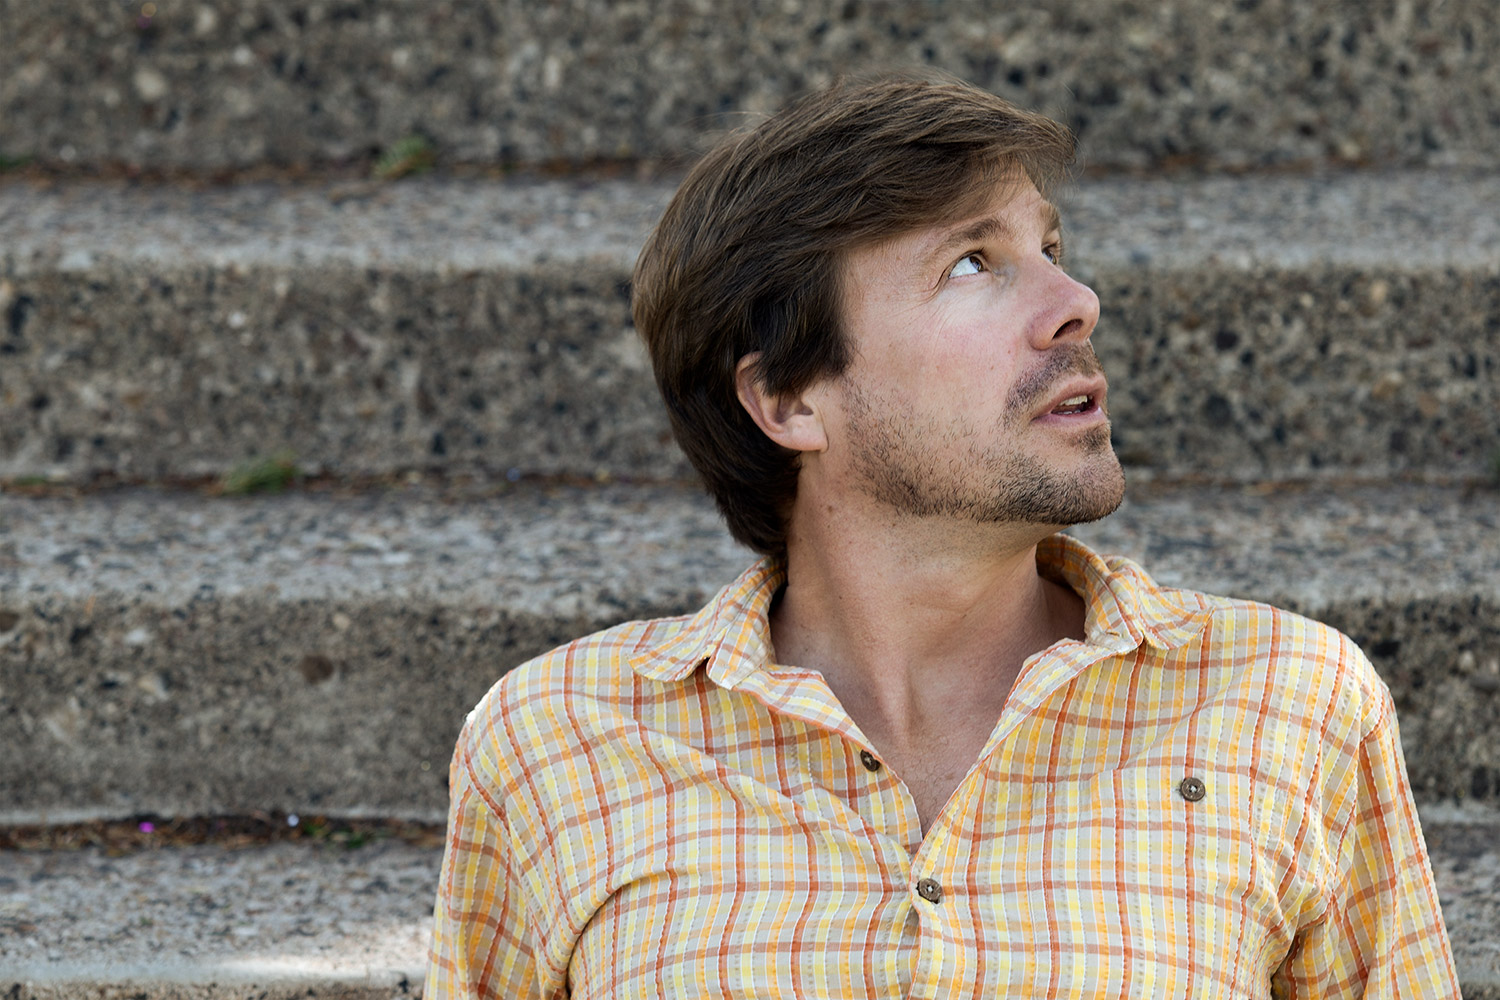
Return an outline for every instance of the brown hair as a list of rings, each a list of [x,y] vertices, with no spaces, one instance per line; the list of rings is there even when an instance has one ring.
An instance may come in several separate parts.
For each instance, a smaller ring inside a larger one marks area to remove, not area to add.
[[[857,248],[970,214],[1019,168],[1046,197],[1073,161],[1074,139],[1065,127],[953,78],[905,76],[844,84],[803,97],[749,131],[729,135],[696,164],[674,197],[640,255],[634,274],[633,320],[646,343],[677,441],[703,478],[735,538],[767,555],[785,551],[786,517],[796,493],[799,455],[770,441],[736,398],[735,370],[741,357],[759,351],[755,375],[771,394],[790,394],[843,371],[851,359],[841,323],[841,267],[847,253]]]

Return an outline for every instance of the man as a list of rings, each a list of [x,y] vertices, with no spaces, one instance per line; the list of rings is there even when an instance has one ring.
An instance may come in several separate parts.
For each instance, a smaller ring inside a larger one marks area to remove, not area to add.
[[[1063,270],[1060,221],[1047,196],[1074,153],[1066,129],[955,81],[897,79],[814,94],[711,152],[685,181],[638,261],[634,310],[677,434],[737,537],[766,556],[693,616],[622,625],[554,651],[507,674],[470,716],[452,765],[450,830],[427,997],[1160,997],[1457,996],[1452,964],[1399,750],[1390,697],[1359,650],[1332,629],[1262,605],[1158,587],[1131,561],[1099,556],[1056,530],[1109,514],[1122,499],[1123,475],[1110,447],[1105,381],[1091,346],[1098,299]]]

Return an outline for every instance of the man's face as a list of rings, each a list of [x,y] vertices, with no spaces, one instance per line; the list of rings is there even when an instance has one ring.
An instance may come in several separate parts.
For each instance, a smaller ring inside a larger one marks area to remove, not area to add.
[[[829,450],[844,442],[841,464],[852,488],[906,515],[1059,526],[1098,519],[1116,509],[1123,496],[1124,478],[1111,446],[1104,377],[1089,340],[1098,319],[1098,297],[1062,270],[1058,213],[1027,180],[1005,185],[977,215],[852,252],[846,263],[844,290],[845,331],[855,352],[851,366],[828,386],[835,398]]]

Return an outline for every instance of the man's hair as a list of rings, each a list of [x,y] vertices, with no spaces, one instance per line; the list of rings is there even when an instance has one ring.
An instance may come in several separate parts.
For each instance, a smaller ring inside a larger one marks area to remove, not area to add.
[[[752,130],[728,135],[691,170],[644,247],[634,272],[633,320],[646,343],[676,439],[704,480],[736,540],[768,555],[785,552],[787,519],[796,491],[800,455],[769,440],[737,398],[735,373],[741,357],[760,352],[752,374],[770,394],[792,394],[846,369],[852,357],[842,324],[842,268],[849,252],[925,227],[958,220],[979,210],[1003,184],[1025,176],[1046,197],[1072,164],[1075,140],[1065,127],[953,78],[905,76],[847,83],[799,99]]]

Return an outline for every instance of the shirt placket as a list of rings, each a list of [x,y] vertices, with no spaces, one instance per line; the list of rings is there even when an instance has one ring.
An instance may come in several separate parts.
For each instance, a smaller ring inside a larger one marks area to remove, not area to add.
[[[901,781],[877,755],[872,745],[843,709],[820,674],[815,672],[772,668],[737,680],[734,688],[755,697],[774,713],[809,724],[827,733],[828,738],[844,742],[854,762],[848,784],[865,786],[864,807],[857,810],[868,826],[880,836],[882,856],[910,865],[910,846],[920,841],[920,822],[914,799]]]
[[[969,852],[959,840],[965,828],[976,828],[986,820],[967,814],[979,804],[995,805],[993,795],[1007,793],[1001,785],[979,792],[989,763],[996,755],[1010,750],[1022,723],[1078,675],[1106,659],[1130,652],[1135,647],[1128,637],[1105,636],[1106,645],[1089,645],[1073,642],[1049,648],[1028,660],[985,748],[932,825],[912,859],[908,893],[918,924],[917,951],[910,998],[946,998],[965,995],[976,988],[983,947],[977,936],[981,930],[993,935],[1000,929],[969,926],[964,918],[978,910],[962,897],[977,888],[970,886],[964,872]],[[988,812],[998,817],[1008,814],[1002,802]]]
[[[844,742],[852,760],[850,774],[845,776],[851,788],[866,782],[857,804],[844,803],[864,821],[866,848],[878,857],[886,879],[880,924],[884,952],[891,957],[896,983],[909,984],[915,950],[913,877],[911,846],[920,840],[920,821],[914,799],[896,774],[878,757],[870,743],[835,698],[821,675],[810,671],[766,669],[736,680],[736,689],[757,698],[771,711],[821,729],[828,740]]]

